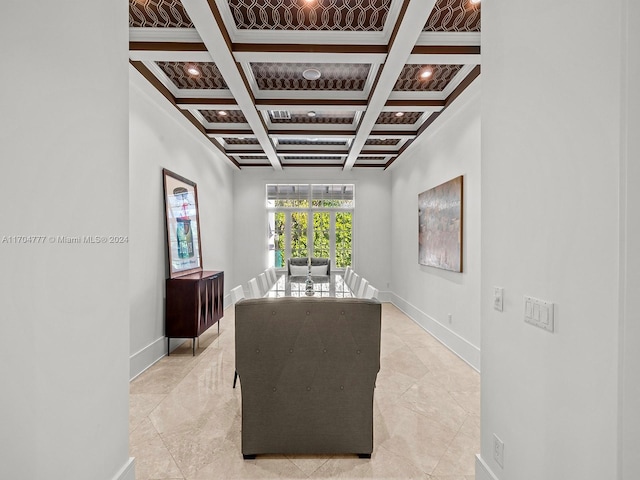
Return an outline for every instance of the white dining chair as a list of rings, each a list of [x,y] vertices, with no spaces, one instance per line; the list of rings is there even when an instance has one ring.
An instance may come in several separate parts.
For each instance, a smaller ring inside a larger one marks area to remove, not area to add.
[[[261,298],[262,296],[258,282],[256,278],[255,277],[251,279],[250,279],[248,283],[249,286],[249,290],[251,298]]]
[[[359,298],[363,298],[369,283],[365,278],[362,278],[358,287],[357,293],[357,297]]]
[[[347,266],[343,275],[343,278],[345,282],[348,282],[348,280],[352,274],[353,272],[353,268],[352,270],[351,266]]]
[[[267,278],[265,273],[261,273],[257,276],[259,287],[260,285],[261,295],[262,295],[266,294],[270,287],[268,283]]]
[[[234,305],[239,301],[245,298],[244,290],[242,285],[238,285],[231,290],[232,304],[235,304]]]
[[[277,275],[275,267],[271,266],[273,267],[269,267],[266,271],[267,273],[267,277],[269,280],[270,286],[273,286],[277,281]]]
[[[345,280],[349,286],[353,280],[354,274],[355,276],[355,272],[353,269],[349,271],[348,277],[345,278]]]
[[[347,284],[354,294],[357,292],[357,289],[359,285],[360,277],[357,273],[354,272],[351,276]]]
[[[364,295],[364,298],[371,299],[377,299],[378,297],[378,293],[379,293],[378,289],[369,284]]]

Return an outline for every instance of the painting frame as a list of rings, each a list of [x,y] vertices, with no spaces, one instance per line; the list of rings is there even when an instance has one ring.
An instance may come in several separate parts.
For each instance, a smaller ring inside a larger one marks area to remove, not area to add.
[[[197,187],[196,183],[163,167],[163,181],[166,236],[168,253],[169,277],[174,278],[203,271],[202,262],[202,255]]]
[[[463,272],[463,199],[463,176],[461,175],[423,192],[418,195],[418,258],[419,264],[459,273]]]

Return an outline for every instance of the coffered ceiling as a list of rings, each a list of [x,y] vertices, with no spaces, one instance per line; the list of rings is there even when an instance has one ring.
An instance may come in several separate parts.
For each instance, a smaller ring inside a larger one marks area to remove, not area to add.
[[[271,167],[278,170],[289,167],[387,168],[456,98],[480,73],[480,3],[473,0],[129,0],[130,56],[131,64],[215,145],[238,168]]]

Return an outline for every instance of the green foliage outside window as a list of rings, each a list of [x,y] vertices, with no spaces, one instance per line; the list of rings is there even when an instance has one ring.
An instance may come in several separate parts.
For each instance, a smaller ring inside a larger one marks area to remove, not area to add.
[[[275,221],[274,230],[275,238],[274,265],[278,268],[284,267],[286,262],[285,255],[286,248],[285,227],[286,216],[290,217],[291,251],[291,257],[306,257],[310,255],[307,234],[309,219],[309,211],[280,211],[274,212]],[[344,211],[335,211],[335,268],[344,268],[352,264],[352,212]],[[325,211],[317,212],[312,213],[313,228],[312,232],[313,256],[329,258],[331,254],[330,236],[331,220],[331,213]],[[318,208],[342,208],[353,205],[351,201],[347,202],[343,200],[325,200],[317,202],[314,199],[312,211]],[[297,199],[295,200],[276,200],[275,208],[303,208],[309,206],[307,201]]]

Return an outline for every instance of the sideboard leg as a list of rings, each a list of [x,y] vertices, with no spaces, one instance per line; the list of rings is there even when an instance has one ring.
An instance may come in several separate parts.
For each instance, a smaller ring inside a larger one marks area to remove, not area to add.
[[[167,337],[167,356],[170,356],[170,337]]]

